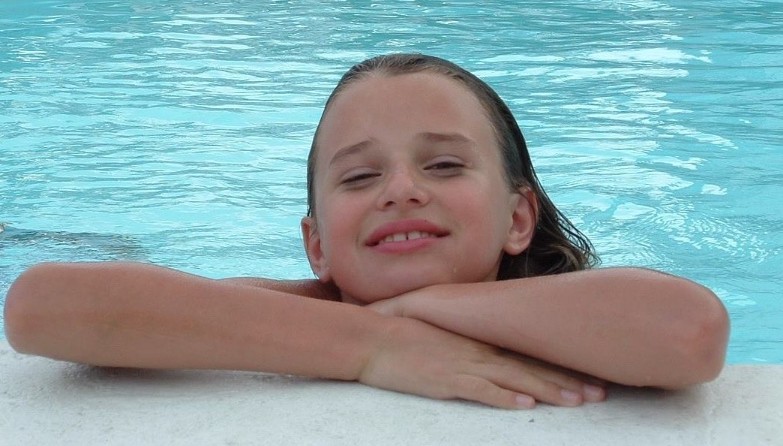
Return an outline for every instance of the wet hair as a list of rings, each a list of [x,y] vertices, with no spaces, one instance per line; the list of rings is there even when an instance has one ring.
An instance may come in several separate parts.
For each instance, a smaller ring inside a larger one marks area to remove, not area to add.
[[[527,187],[533,190],[538,206],[537,224],[531,243],[525,251],[517,255],[503,254],[497,279],[502,280],[568,272],[586,269],[598,263],[598,258],[589,239],[570,222],[563,213],[558,210],[544,191],[533,168],[525,140],[515,118],[507,105],[489,85],[468,71],[445,59],[421,54],[392,54],[374,57],[355,65],[344,74],[326,102],[322,116],[314,136],[307,164],[308,215],[313,215],[315,207],[313,188],[317,142],[321,124],[335,98],[344,90],[357,81],[372,75],[392,76],[425,72],[439,74],[455,80],[462,84],[478,98],[494,130],[502,156],[508,186],[514,191]]]

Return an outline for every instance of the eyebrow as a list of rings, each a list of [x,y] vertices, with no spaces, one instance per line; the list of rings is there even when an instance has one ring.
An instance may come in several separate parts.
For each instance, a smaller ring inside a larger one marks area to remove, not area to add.
[[[431,143],[454,143],[470,145],[475,145],[475,141],[460,133],[447,133],[427,132],[423,132],[417,135],[417,138]]]
[[[329,163],[330,167],[342,159],[353,155],[361,152],[365,150],[373,144],[373,140],[370,139],[346,146],[337,150],[335,154],[330,161]]]
[[[435,144],[440,143],[454,143],[471,147],[476,145],[475,141],[460,133],[420,132],[415,138],[422,141]],[[374,144],[374,139],[368,139],[338,149],[328,164],[331,166],[343,159],[362,152]]]

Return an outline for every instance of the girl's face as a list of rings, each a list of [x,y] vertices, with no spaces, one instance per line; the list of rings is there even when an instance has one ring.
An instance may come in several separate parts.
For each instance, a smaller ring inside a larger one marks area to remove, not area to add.
[[[507,183],[494,131],[479,101],[469,90],[456,81],[441,75],[424,72],[393,76],[373,74],[350,85],[335,98],[322,121],[318,137],[313,184],[315,209],[313,217],[303,219],[302,228],[308,257],[315,272],[323,282],[332,280],[340,289],[345,302],[368,303],[434,284],[487,281],[495,280],[503,251],[515,256],[526,248],[532,236],[535,210],[530,207],[530,191],[511,191]]]

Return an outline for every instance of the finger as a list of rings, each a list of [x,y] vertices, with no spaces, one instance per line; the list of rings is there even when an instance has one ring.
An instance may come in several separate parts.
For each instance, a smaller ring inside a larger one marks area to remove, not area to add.
[[[511,354],[510,357],[522,362],[525,369],[529,369],[538,376],[543,379],[554,383],[565,389],[581,394],[584,400],[588,402],[597,402],[604,401],[606,397],[606,381],[580,372],[575,371],[559,366],[544,362],[540,360],[517,354]]]
[[[539,376],[544,379],[556,384],[569,391],[581,394],[582,398],[585,402],[599,402],[604,401],[606,397],[605,382],[577,372],[573,372],[566,369],[559,370],[557,369],[553,370],[543,366],[537,366]]]
[[[606,388],[589,384],[584,384],[583,394],[585,401],[590,402],[601,402],[606,400]]]
[[[585,384],[601,387],[606,387],[608,383],[606,380],[581,372],[544,362],[539,362],[536,364],[543,368],[550,368],[564,375],[569,376],[578,380]]]
[[[529,395],[503,388],[493,383],[486,379],[473,375],[457,375],[453,380],[452,384],[453,388],[453,397],[482,403],[490,406],[507,409],[531,409],[535,407],[536,402],[535,398]]]
[[[494,364],[483,369],[480,374],[499,387],[513,391],[522,392],[533,397],[539,401],[558,406],[573,407],[581,405],[586,399],[584,393],[584,384],[574,378],[556,371],[535,365],[513,361],[503,364]]]
[[[581,394],[582,398],[585,402],[600,402],[606,399],[605,381],[599,380],[583,374],[565,369],[563,371],[546,369],[548,368],[542,366],[538,367],[541,377],[560,386],[564,389]]]

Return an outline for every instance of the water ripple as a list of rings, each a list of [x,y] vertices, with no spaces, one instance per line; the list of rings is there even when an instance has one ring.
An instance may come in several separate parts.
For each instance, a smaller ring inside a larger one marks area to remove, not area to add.
[[[388,51],[422,51],[456,60],[489,81],[510,104],[526,134],[540,177],[557,204],[592,237],[606,265],[627,264],[656,267],[692,277],[717,290],[735,319],[732,360],[783,361],[783,351],[770,340],[780,338],[779,274],[783,267],[783,208],[778,197],[783,178],[783,66],[781,62],[783,12],[776,1],[697,2],[599,0],[588,4],[436,1],[370,3],[293,1],[167,2],[145,5],[140,2],[32,0],[25,3],[0,1],[0,219],[30,237],[0,240],[0,297],[14,276],[35,261],[109,259],[124,255],[109,239],[139,247],[133,256],[211,276],[248,274],[298,278],[310,274],[300,246],[298,222],[304,211],[304,167],[311,136],[325,98],[345,68],[360,59]]]

